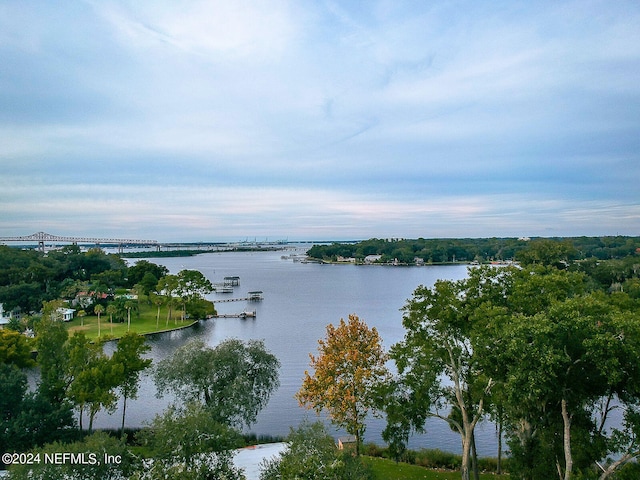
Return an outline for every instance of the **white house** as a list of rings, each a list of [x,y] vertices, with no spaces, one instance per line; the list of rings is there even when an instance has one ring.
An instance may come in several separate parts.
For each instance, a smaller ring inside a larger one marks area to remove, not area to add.
[[[74,315],[75,309],[67,308],[60,308],[56,311],[62,316],[63,321],[67,322],[72,320]]]
[[[5,326],[9,324],[10,320],[10,317],[6,317],[5,318],[3,305],[4,304],[0,303],[0,329],[5,327]]]

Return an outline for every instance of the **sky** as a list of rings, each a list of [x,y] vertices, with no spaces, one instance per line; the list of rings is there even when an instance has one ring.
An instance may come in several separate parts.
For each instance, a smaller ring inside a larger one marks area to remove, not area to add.
[[[151,239],[160,241],[279,240],[332,240],[399,237],[403,238],[640,235],[640,1],[492,1],[152,0],[2,0],[0,10],[0,237],[29,235],[41,231],[56,235]]]

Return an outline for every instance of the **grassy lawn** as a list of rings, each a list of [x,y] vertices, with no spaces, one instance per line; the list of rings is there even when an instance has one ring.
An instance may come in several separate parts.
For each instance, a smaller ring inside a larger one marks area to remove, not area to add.
[[[158,324],[156,319],[157,311],[157,307],[140,302],[139,313],[132,311],[130,330],[140,334],[143,334],[180,328],[194,324],[193,320],[188,319],[183,322],[180,319],[180,309],[174,309],[172,313],[172,319],[167,323],[167,307],[161,307],[159,320]],[[97,316],[86,316],[82,318],[77,317],[66,324],[71,335],[77,331],[82,331],[89,339],[98,339],[98,321]],[[128,330],[127,322],[119,323],[115,321],[112,325],[109,320],[109,315],[102,313],[100,320],[100,340],[106,340],[113,338],[118,338],[125,334]]]
[[[427,469],[423,467],[404,463],[397,463],[392,460],[374,457],[363,457],[363,461],[372,467],[376,479],[381,480],[457,480],[461,479],[460,472],[454,471],[442,471]],[[505,480],[509,478],[509,475],[481,474],[480,478],[484,480]]]

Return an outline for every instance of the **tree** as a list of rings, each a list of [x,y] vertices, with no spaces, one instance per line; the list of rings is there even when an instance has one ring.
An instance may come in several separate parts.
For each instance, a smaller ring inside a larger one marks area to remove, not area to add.
[[[105,310],[105,308],[101,305],[99,304],[94,307],[94,312],[97,316],[98,328],[98,338],[100,338],[101,334],[101,326],[100,319],[101,315]]]
[[[165,302],[165,298],[157,293],[153,292],[150,292],[149,295],[150,302],[157,306],[156,324],[156,328],[158,328],[159,324],[160,311],[161,307]]]
[[[172,316],[172,310],[174,298],[173,297],[174,292],[178,289],[178,279],[176,275],[166,275],[161,277],[156,287],[156,291],[163,293],[167,298],[168,311],[167,314],[166,325],[167,325]]]
[[[354,458],[348,453],[338,451],[333,438],[328,433],[324,425],[320,422],[304,423],[296,429],[292,428],[287,438],[287,444],[284,451],[277,457],[265,460],[260,466],[260,480],[293,480],[297,479],[314,480],[341,480],[345,479],[366,480],[373,478],[371,471],[362,462],[360,458]]]
[[[391,442],[396,450],[407,441],[411,429],[422,430],[427,418],[433,417],[442,419],[461,435],[462,449],[461,476],[463,480],[469,480],[472,445],[474,441],[474,429],[485,413],[485,406],[494,381],[483,372],[474,345],[474,333],[478,319],[470,315],[470,305],[477,304],[476,299],[487,291],[489,297],[494,296],[492,274],[488,269],[480,269],[467,281],[437,281],[432,289],[422,286],[416,289],[411,300],[404,306],[403,325],[406,331],[404,340],[392,346],[390,356],[395,361],[398,371],[398,377],[390,386],[387,402],[388,424],[383,434],[384,439]],[[449,406],[453,411],[454,415],[444,415],[441,410]]]
[[[560,471],[565,480],[572,478],[574,470],[587,468],[609,453],[621,454],[626,462],[637,456],[637,442],[634,447],[632,432],[638,427],[634,413],[640,402],[640,372],[637,361],[640,351],[640,324],[637,314],[619,310],[601,292],[578,296],[552,304],[548,309],[533,316],[514,317],[506,327],[498,349],[503,370],[501,375],[509,400],[511,420],[530,426],[520,432],[518,448],[526,447],[525,441],[535,440],[536,431],[545,431],[545,423],[554,429],[555,437],[563,441],[555,446],[563,461],[548,466],[547,472]],[[614,431],[610,439],[606,440],[604,427],[609,414],[611,401],[615,400],[626,410],[625,429]],[[626,442],[617,441],[625,437],[630,440]]]
[[[244,474],[232,464],[232,450],[240,446],[242,442],[241,435],[227,425],[219,422],[212,416],[210,410],[202,404],[189,402],[181,409],[171,405],[162,415],[156,415],[149,428],[141,431],[136,440],[152,451],[154,460],[149,477],[144,478],[168,480],[179,479],[195,480],[204,479],[245,479]]]
[[[113,334],[113,316],[118,313],[117,312],[117,306],[112,303],[106,306],[106,313],[109,315],[110,321],[111,334]]]
[[[110,436],[104,432],[97,432],[79,441],[71,442],[53,442],[33,451],[33,458],[41,458],[39,462],[19,464],[13,465],[10,471],[10,478],[14,480],[43,480],[48,479],[85,480],[120,480],[126,478],[141,478],[136,476],[130,476],[141,469],[139,462],[123,442]],[[61,452],[65,452],[85,461],[70,461],[60,462],[44,461],[45,455],[52,457]],[[118,461],[103,461],[106,454],[118,459]]]
[[[80,431],[83,427],[83,413],[86,406],[89,411],[89,431],[91,431],[96,413],[102,408],[112,409],[117,399],[114,392],[118,378],[118,370],[114,368],[114,364],[104,353],[100,344],[92,343],[81,333],[77,332],[70,338],[66,347],[66,353],[68,357],[68,375],[70,381],[66,396],[79,408],[79,421]]]
[[[40,383],[38,388],[40,393],[53,404],[61,404],[65,399],[65,395],[68,384],[68,359],[64,347],[68,337],[68,333],[61,321],[51,320],[50,315],[46,313],[36,326],[36,333],[35,344],[37,352],[37,362],[40,368]]]
[[[175,291],[181,299],[183,308],[182,315],[182,320],[184,321],[186,314],[187,303],[204,298],[205,294],[211,293],[213,290],[213,286],[209,280],[200,272],[196,270],[181,270],[177,276],[177,286]]]
[[[14,364],[4,363],[0,363],[0,450],[3,452],[8,452],[14,449],[14,439],[12,434],[15,430],[15,419],[21,411],[22,403],[27,390],[27,376]]]
[[[116,350],[113,354],[111,360],[120,370],[120,377],[118,384],[123,400],[122,425],[122,435],[124,435],[125,417],[126,413],[127,399],[137,397],[138,387],[141,372],[148,368],[151,363],[151,359],[146,359],[142,358],[143,354],[150,350],[150,346],[145,343],[145,338],[135,333],[126,333],[118,342]]]
[[[259,411],[266,405],[271,394],[279,385],[278,372],[280,364],[276,357],[266,350],[262,341],[252,340],[245,343],[237,339],[229,339],[212,348],[207,346],[201,340],[194,340],[178,348],[172,356],[159,362],[154,373],[154,377],[159,396],[168,391],[172,391],[185,402],[201,402],[207,407],[215,421],[232,426],[250,425],[254,422]]]
[[[31,354],[31,348],[29,344],[29,339],[23,335],[13,330],[0,329],[0,364],[13,364],[20,368],[30,367],[35,364]]]
[[[360,445],[366,426],[365,421],[370,411],[376,413],[377,395],[381,387],[388,379],[389,373],[385,365],[387,357],[382,347],[380,338],[375,327],[370,329],[357,315],[351,314],[347,323],[342,318],[338,327],[328,324],[326,338],[319,340],[318,357],[310,354],[311,366],[314,370],[313,376],[306,371],[302,386],[296,395],[301,405],[316,409],[318,413],[324,409],[328,411],[333,423],[346,429],[346,431],[356,437],[356,454],[359,455]]]
[[[130,331],[131,311],[132,309],[136,309],[137,308],[137,304],[131,300],[129,300],[124,303],[124,308],[126,309],[127,313],[127,331]]]

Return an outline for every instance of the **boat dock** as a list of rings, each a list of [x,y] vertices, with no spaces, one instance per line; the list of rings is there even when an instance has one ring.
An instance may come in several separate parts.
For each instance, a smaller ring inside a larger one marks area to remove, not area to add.
[[[213,316],[212,318],[255,318],[256,316],[256,310],[246,310],[242,312],[237,314],[218,314]]]
[[[239,298],[217,299],[212,300],[213,303],[237,302],[240,301],[263,301],[263,291],[251,291],[253,292],[248,292],[248,296],[246,297]]]

